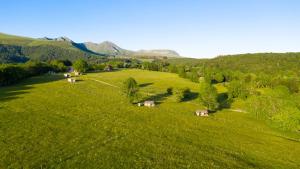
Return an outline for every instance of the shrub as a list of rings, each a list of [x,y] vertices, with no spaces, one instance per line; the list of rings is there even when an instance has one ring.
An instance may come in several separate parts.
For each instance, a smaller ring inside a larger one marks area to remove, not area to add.
[[[181,88],[183,89],[179,89],[175,90],[174,95],[175,93],[175,101],[177,102],[181,102],[187,99],[191,96],[191,92],[189,88]]]
[[[213,77],[215,82],[218,83],[224,82],[224,77],[222,73],[218,72],[216,73],[215,73]]]
[[[173,93],[173,89],[174,88],[170,87],[168,88],[167,89],[167,94],[172,95]]]

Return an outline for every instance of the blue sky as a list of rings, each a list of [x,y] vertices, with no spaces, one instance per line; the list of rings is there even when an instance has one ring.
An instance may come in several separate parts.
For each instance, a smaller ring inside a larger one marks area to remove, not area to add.
[[[121,47],[132,50],[145,49],[173,49],[184,56],[201,58],[227,54],[265,52],[291,52],[300,51],[300,1],[296,0],[25,0],[1,0],[0,21],[1,21],[0,32],[33,37],[42,37],[46,36],[51,37],[66,36],[77,42],[83,42],[87,41],[98,42],[108,40],[116,43]]]

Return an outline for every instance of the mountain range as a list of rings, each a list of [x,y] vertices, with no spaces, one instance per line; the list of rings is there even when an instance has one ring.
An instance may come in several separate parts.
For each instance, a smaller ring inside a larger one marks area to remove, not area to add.
[[[54,59],[67,59],[72,61],[81,58],[92,60],[104,59],[108,57],[113,57],[138,58],[140,57],[145,58],[160,58],[181,57],[178,53],[172,50],[145,50],[133,51],[124,49],[115,44],[111,42],[107,41],[100,43],[87,42],[83,43],[77,43],[67,37],[50,38],[46,37],[42,38],[33,38],[11,35],[0,33],[0,63],[6,63],[23,62],[30,59],[35,60],[46,61]]]
[[[71,43],[75,46],[84,50],[93,51],[91,52],[112,56],[147,56],[152,57],[150,56],[156,57],[154,56],[169,57],[180,57],[180,56],[176,51],[164,49],[148,50],[141,50],[135,51],[124,49],[120,47],[112,42],[108,41],[105,41],[101,43],[88,42],[80,43],[76,43],[67,37],[60,37],[52,39],[52,38],[45,37],[40,39],[43,39],[41,40],[58,41],[63,41]]]

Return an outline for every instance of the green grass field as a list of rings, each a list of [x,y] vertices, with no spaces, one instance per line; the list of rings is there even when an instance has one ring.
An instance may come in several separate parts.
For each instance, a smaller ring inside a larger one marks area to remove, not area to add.
[[[70,84],[60,75],[47,75],[28,79],[14,86],[0,88],[0,168],[112,168],[216,168],[300,168],[300,142],[291,136],[283,136],[282,132],[269,128],[264,122],[253,119],[245,113],[233,112],[226,110],[219,111],[207,117],[197,117],[193,114],[195,110],[201,108],[199,101],[195,99],[180,103],[175,103],[171,96],[165,95],[167,87],[189,87],[194,92],[198,92],[199,84],[180,78],[175,74],[137,70],[125,70],[116,72],[98,73],[92,73],[81,76],[79,82],[75,84]],[[159,105],[153,108],[139,107],[130,104],[122,94],[119,88],[124,80],[130,76],[135,78],[141,86],[140,90],[143,94],[143,98],[155,98]]]

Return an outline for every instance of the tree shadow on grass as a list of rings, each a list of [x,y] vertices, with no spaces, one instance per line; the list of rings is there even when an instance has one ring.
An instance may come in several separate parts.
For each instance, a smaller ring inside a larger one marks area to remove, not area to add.
[[[85,80],[80,79],[76,79],[76,83],[84,81]]]
[[[84,74],[84,75],[91,74],[105,73],[118,72],[124,70],[122,69],[114,69],[110,71],[100,70],[89,71],[85,73]]]
[[[25,94],[29,92],[27,91],[33,87],[24,86],[20,86],[22,87],[14,88],[8,88],[4,90],[0,90],[0,102],[3,102],[13,100],[19,98],[19,95]]]
[[[226,109],[231,107],[232,102],[231,98],[230,100],[227,93],[220,93],[219,95],[218,93],[218,97],[217,99],[220,105],[219,106],[219,110],[221,110],[225,108]]]
[[[146,87],[152,85],[154,83],[142,83],[144,84],[139,84],[139,87]]]
[[[37,84],[48,83],[48,82],[60,80],[64,78],[63,75],[59,74],[55,74],[57,75],[47,75],[37,76],[26,79],[23,80],[16,84],[13,84],[8,86],[0,87],[0,102],[3,102],[12,100],[20,98],[21,96],[22,95],[30,92],[30,89],[35,88],[31,85]]]
[[[199,95],[200,94],[195,92],[191,92],[187,95],[189,96],[185,98],[181,101],[184,102],[191,101],[197,99]]]
[[[167,99],[167,97],[171,96],[171,94],[167,93],[158,93],[160,94],[153,95],[142,100],[142,102],[149,100],[153,100],[157,105],[161,104],[163,101]]]

